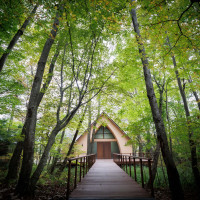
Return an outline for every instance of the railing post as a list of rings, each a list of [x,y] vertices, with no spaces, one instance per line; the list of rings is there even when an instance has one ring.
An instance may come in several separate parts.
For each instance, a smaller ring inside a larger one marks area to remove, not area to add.
[[[131,156],[129,156],[129,174],[131,178]]]
[[[92,155],[91,158],[91,166],[89,167],[93,167],[92,166],[95,162],[95,155]]]
[[[141,176],[142,186],[144,189],[144,184],[143,173],[143,169],[142,162],[142,158],[140,158],[140,162]]]
[[[149,173],[149,178],[150,182],[151,192],[152,197],[154,197],[154,190],[153,185],[152,176],[151,163],[151,159],[148,159]]]
[[[85,157],[83,157],[83,178],[85,174]]]
[[[69,160],[68,167],[68,176],[67,189],[67,199],[69,199],[70,189],[70,184],[71,170],[71,160]]]
[[[93,155],[90,155],[89,158],[89,170],[93,164]]]
[[[82,158],[80,158],[80,175],[79,179],[80,177],[80,183],[81,181],[82,172],[81,174],[82,171]]]
[[[84,174],[87,174],[88,170],[88,157],[86,157],[86,173]]]
[[[77,169],[78,159],[76,159],[76,163],[75,166],[76,164],[75,169],[75,175],[74,184],[74,188],[76,188],[77,184]]]
[[[133,158],[134,160],[134,173],[135,181],[137,181],[136,166],[135,159],[135,157]]]
[[[126,170],[125,169],[125,165],[124,156],[122,156],[123,158],[123,164],[122,169]]]
[[[125,156],[126,160],[126,173],[128,173],[127,164],[127,156]]]

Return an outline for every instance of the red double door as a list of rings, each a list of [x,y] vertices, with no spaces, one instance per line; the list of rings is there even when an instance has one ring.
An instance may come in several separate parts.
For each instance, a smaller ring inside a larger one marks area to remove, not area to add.
[[[100,159],[111,159],[111,142],[97,142],[97,158]]]

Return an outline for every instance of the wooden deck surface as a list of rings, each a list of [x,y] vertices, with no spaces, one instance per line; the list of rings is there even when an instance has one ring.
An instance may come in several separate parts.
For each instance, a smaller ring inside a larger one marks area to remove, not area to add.
[[[95,163],[84,178],[83,178],[82,182],[78,184],[77,188],[71,193],[70,198],[71,200],[80,199],[119,199],[148,200],[153,200],[148,192],[144,189],[137,183],[117,165],[112,160],[108,159],[98,159]]]

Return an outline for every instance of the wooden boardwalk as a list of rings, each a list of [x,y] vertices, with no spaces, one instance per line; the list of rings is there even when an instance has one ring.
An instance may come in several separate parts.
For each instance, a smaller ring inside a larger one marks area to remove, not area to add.
[[[149,193],[138,184],[116,164],[112,160],[106,159],[95,160],[97,161],[95,163],[83,179],[81,183],[79,183],[76,189],[71,193],[70,198],[71,200],[80,199],[107,199],[118,199],[124,200],[122,199],[143,200],[153,200]]]

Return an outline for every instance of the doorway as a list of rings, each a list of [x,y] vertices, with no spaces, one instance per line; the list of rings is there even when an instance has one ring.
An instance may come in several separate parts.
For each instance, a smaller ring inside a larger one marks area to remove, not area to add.
[[[97,142],[97,158],[100,159],[111,159],[111,142]]]

